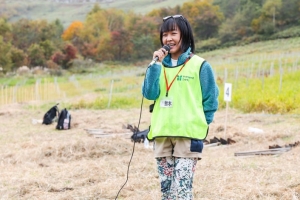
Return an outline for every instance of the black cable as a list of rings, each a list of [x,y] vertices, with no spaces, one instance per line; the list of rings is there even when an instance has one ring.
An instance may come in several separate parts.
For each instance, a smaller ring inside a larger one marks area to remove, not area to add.
[[[124,187],[128,181],[129,171],[130,165],[133,157],[135,146],[136,140],[135,140],[139,129],[141,118],[142,112],[142,108],[143,104],[144,96],[142,98],[140,110],[140,114],[138,123],[137,127],[137,131],[136,129],[134,135],[133,133],[133,137],[134,143],[132,153],[130,159],[127,170],[127,177],[125,182],[122,186],[118,192],[116,197],[115,200],[117,200],[117,199],[119,195],[119,194]],[[144,85],[145,83],[145,79],[147,71],[150,66],[151,65],[149,65],[145,73],[144,80]]]

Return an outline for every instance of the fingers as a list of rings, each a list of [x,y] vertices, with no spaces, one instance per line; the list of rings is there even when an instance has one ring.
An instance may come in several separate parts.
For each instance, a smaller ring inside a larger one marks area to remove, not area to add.
[[[162,48],[159,50],[162,51],[165,57],[166,55],[167,57],[168,51],[166,49]]]
[[[157,60],[162,61],[163,60],[166,55],[167,57],[168,52],[163,48],[160,49],[154,52],[153,57],[154,60],[157,56],[159,59]]]

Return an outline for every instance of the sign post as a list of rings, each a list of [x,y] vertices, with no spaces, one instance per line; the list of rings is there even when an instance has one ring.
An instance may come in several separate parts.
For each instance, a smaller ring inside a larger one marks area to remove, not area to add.
[[[230,83],[225,83],[224,90],[224,101],[226,101],[226,108],[225,123],[224,136],[224,140],[226,137],[227,123],[228,107],[228,102],[232,101],[231,100],[232,92],[232,84]]]

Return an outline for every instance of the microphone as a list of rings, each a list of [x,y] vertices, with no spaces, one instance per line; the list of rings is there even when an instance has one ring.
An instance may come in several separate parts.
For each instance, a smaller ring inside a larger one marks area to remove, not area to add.
[[[150,66],[157,62],[159,58],[157,55],[151,62],[149,65]],[[164,48],[169,54],[170,50],[170,46],[169,45],[165,45],[161,48]]]

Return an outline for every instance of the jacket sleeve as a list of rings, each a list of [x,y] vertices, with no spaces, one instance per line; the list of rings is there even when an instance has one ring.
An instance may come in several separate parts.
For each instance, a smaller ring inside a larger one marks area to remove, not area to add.
[[[207,124],[209,124],[213,121],[214,115],[218,108],[218,102],[219,90],[215,80],[214,73],[211,66],[208,62],[204,62],[201,67],[200,72],[200,82],[202,93],[203,100],[202,101],[204,112],[206,118]]]
[[[159,85],[159,79],[161,71],[161,64],[157,63],[154,64],[148,68],[147,68],[145,77],[144,82],[142,86],[142,93],[145,98],[149,100],[156,100],[159,96],[160,92]]]

